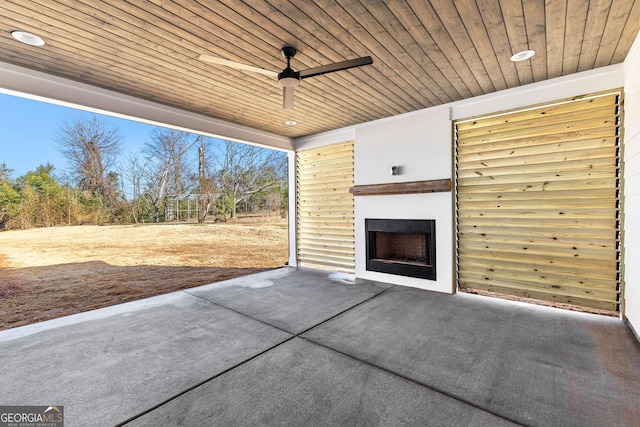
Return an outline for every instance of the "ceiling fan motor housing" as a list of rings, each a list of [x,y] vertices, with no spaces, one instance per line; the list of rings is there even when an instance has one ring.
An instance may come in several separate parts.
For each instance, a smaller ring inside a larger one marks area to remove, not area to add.
[[[284,57],[288,60],[289,60],[295,56],[297,52],[297,48],[290,46],[285,46],[281,48],[281,52]]]
[[[281,50],[282,55],[287,59],[287,66],[282,72],[278,74],[278,83],[283,87],[295,87],[299,85],[300,81],[300,73],[293,70],[290,66],[290,60],[294,57],[297,52],[296,48],[289,46],[284,46]]]
[[[283,87],[295,87],[299,85],[300,81],[300,74],[289,67],[286,67],[282,72],[278,74],[278,83]]]

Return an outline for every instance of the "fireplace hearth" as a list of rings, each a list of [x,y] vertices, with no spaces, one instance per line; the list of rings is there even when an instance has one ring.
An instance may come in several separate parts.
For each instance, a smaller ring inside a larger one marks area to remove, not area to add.
[[[436,280],[435,220],[378,219],[365,219],[367,258],[366,266],[367,270],[372,271],[426,279]]]

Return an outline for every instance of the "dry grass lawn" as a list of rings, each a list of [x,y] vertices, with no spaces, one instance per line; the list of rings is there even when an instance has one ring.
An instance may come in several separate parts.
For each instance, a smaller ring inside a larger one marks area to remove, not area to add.
[[[281,221],[264,223],[204,224],[174,224],[107,226],[81,226],[0,232],[0,329],[5,329],[169,292],[215,282],[283,266],[287,259],[287,224]]]

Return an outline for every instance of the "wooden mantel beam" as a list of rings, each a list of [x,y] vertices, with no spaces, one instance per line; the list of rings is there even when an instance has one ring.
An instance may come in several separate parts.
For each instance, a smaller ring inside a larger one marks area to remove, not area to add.
[[[366,196],[385,195],[408,194],[425,193],[438,192],[450,192],[452,187],[451,179],[437,179],[439,180],[416,181],[410,182],[364,185],[355,185],[348,190],[355,196]]]

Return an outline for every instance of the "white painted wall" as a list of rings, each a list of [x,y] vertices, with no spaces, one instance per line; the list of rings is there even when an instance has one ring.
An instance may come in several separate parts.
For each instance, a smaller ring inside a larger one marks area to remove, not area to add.
[[[355,196],[355,235],[356,277],[444,292],[453,292],[452,225],[452,192],[380,196]],[[452,155],[451,126],[448,107],[439,107],[371,123],[357,128],[354,150],[354,183],[358,185],[404,182],[452,178]],[[366,266],[365,218],[382,219],[436,219],[436,281],[367,271]],[[391,166],[398,166],[402,169],[400,175],[391,175]]]
[[[360,185],[415,181],[448,178],[452,177],[452,134],[448,107],[437,107],[361,125],[357,128],[354,150],[354,183]],[[391,166],[400,166],[402,171],[400,175],[391,176]]]
[[[639,33],[624,63],[625,79],[625,127],[623,152],[624,166],[624,220],[623,224],[624,232],[625,290],[624,294],[625,312],[626,317],[636,333],[640,335],[640,192],[640,33]]]

